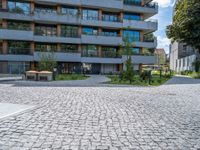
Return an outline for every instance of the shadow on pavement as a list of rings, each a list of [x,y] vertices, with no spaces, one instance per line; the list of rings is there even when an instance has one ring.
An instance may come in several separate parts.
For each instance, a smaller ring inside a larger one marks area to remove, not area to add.
[[[185,84],[200,84],[200,79],[195,79],[188,77],[180,76],[176,76],[174,77],[165,83],[165,85],[170,85]]]

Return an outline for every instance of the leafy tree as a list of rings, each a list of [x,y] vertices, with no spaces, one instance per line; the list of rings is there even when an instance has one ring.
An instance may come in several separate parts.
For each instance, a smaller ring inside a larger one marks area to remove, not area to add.
[[[197,55],[197,61],[195,62],[199,62],[200,60],[200,15],[200,1],[198,0],[183,0],[179,1],[175,9],[175,14],[173,18],[173,24],[168,26],[166,31],[168,38],[172,39],[173,43],[175,41],[187,44],[198,50]]]
[[[40,56],[40,61],[38,62],[38,66],[40,71],[53,71],[53,70],[57,65],[56,59],[54,53],[55,52],[50,52],[48,53],[41,53]]]
[[[126,69],[123,73],[123,77],[124,79],[130,81],[128,82],[132,83],[134,76],[134,71],[132,61],[131,54],[132,56],[132,48],[133,46],[131,42],[130,41],[129,37],[127,35],[126,38],[125,36],[123,40],[124,44],[124,47],[123,47],[125,55],[127,56],[127,59],[125,65],[126,65]]]

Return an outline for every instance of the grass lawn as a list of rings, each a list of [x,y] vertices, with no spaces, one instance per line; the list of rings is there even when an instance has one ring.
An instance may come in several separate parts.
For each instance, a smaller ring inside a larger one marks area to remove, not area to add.
[[[146,80],[143,81],[139,76],[140,75],[136,75],[134,76],[134,80],[131,85],[129,81],[120,80],[119,76],[117,75],[111,75],[107,77],[111,79],[112,80],[108,83],[112,84],[116,84],[129,85],[145,86],[159,86],[163,84],[171,78],[169,77],[162,77],[161,79],[159,75],[153,75],[151,81],[150,85],[148,80],[144,81]]]
[[[84,76],[83,74],[61,74],[56,76],[56,81],[69,80],[84,80],[88,78],[88,76]]]

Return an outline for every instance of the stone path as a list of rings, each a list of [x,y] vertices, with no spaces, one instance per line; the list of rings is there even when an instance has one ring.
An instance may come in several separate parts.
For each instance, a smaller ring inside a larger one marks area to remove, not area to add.
[[[20,86],[15,82],[10,82],[6,84],[0,84],[0,102],[31,105],[37,106],[37,109],[15,116],[10,117],[4,120],[0,121],[0,149],[4,150],[17,149],[41,149],[92,150],[133,150],[142,149],[147,150],[152,149],[187,150],[192,149],[197,150],[200,146],[200,80],[189,79],[187,78],[175,77],[165,85],[158,87],[127,87],[83,86],[59,87],[37,86]]]

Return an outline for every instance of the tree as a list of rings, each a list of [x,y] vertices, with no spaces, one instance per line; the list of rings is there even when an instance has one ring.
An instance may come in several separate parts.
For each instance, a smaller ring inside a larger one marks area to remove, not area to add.
[[[127,56],[127,59],[125,65],[126,65],[126,69],[123,73],[123,78],[129,81],[130,83],[131,84],[133,80],[134,74],[134,70],[132,62],[132,57],[131,59],[132,53],[132,48],[133,46],[131,42],[130,43],[130,39],[127,35],[126,38],[125,36],[123,40],[124,44],[124,47],[123,47],[125,55]]]
[[[200,11],[200,1],[198,0],[183,0],[179,1],[175,9],[175,14],[173,18],[173,24],[168,26],[166,31],[168,38],[172,39],[173,43],[175,41],[183,43],[185,43],[190,46],[196,49],[197,49],[197,58],[196,62],[199,62],[200,60],[200,15],[199,17]]]
[[[38,66],[40,71],[53,71],[53,70],[57,65],[56,59],[54,53],[55,52],[49,52],[47,53],[40,53],[40,61],[38,63],[39,65]]]

